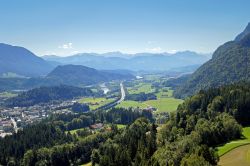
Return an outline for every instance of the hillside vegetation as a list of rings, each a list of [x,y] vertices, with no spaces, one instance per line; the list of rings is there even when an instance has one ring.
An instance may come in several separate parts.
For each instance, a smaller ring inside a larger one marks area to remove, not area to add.
[[[37,56],[28,50],[22,47],[14,46],[6,44],[0,43],[0,76],[3,76],[7,74],[5,73],[11,73],[23,76],[26,76],[31,77],[45,75],[50,72],[53,68],[54,67],[41,58]]]
[[[250,33],[246,33],[240,38],[236,38],[239,40],[228,42],[218,48],[214,53],[212,59],[207,62],[191,75],[189,79],[174,92],[176,97],[184,98],[193,94],[198,91],[202,89],[207,89],[211,87],[218,87],[224,85],[233,83],[244,80],[250,80]],[[244,30],[250,29],[250,25]]]
[[[12,107],[17,106],[31,106],[37,104],[43,103],[47,103],[54,100],[63,100],[72,99],[76,97],[85,96],[92,96],[95,94],[89,89],[85,88],[81,88],[63,85],[59,85],[61,86],[47,87],[42,87],[33,89],[26,92],[24,92],[15,97],[8,99],[5,104],[8,106]]]
[[[49,80],[47,81],[53,80],[57,83],[59,84],[76,85],[86,85],[98,83],[107,81],[129,79],[134,78],[134,76],[128,73],[124,73],[120,74],[115,72],[109,71],[102,71],[91,68],[85,66],[77,65],[65,65],[63,66],[59,66],[49,73],[45,79]]]
[[[244,82],[243,83],[226,86],[201,92],[185,100],[178,108],[176,112],[172,112],[167,122],[159,127],[154,122],[153,116],[151,111],[142,111],[137,109],[113,108],[107,111],[102,110],[77,114],[53,114],[36,127],[40,130],[30,128],[26,128],[18,133],[0,140],[0,145],[4,145],[0,150],[0,163],[6,165],[12,164],[37,165],[41,163],[45,165],[78,165],[90,162],[94,165],[104,166],[109,165],[119,165],[123,166],[142,165],[158,165],[162,166],[169,165],[177,166],[210,165],[216,165],[219,159],[216,150],[217,147],[230,141],[242,138],[242,128],[240,124],[245,125],[249,125],[250,91],[250,83]],[[106,123],[110,124],[110,128],[89,132],[86,127],[94,123]],[[119,128],[113,124],[123,124],[129,126],[118,129]],[[51,138],[47,144],[43,131]],[[43,122],[51,126],[51,130],[43,127]],[[20,138],[24,142],[17,142]],[[74,130],[76,134],[69,131]],[[36,140],[36,143],[29,140]],[[82,129],[77,132],[76,129]],[[61,137],[56,136],[61,135]]]

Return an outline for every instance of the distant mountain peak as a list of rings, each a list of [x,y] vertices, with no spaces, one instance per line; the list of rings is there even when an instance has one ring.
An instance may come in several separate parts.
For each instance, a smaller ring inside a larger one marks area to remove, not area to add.
[[[249,34],[250,34],[250,22],[249,22],[245,29],[244,30],[244,31],[239,34],[235,39],[235,41],[239,41],[243,39],[243,38]]]

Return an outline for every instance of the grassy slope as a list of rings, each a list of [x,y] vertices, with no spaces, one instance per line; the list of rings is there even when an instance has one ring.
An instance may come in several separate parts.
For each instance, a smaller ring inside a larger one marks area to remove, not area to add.
[[[246,127],[244,128],[243,129],[243,138],[239,140],[236,140],[229,142],[222,146],[218,147],[218,155],[221,156],[225,154],[233,149],[246,144],[250,144],[250,127]]]
[[[250,144],[246,145],[244,145],[236,148],[232,150],[225,154],[226,155],[221,156],[220,160],[218,164],[220,166],[249,166],[250,164],[250,160],[249,156],[250,150]]]

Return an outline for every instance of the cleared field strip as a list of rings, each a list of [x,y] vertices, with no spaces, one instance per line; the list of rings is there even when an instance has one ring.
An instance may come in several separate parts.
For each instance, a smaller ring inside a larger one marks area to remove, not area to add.
[[[230,151],[238,147],[243,145],[250,144],[250,127],[246,127],[244,128],[243,129],[243,133],[242,131],[243,136],[242,139],[238,140],[236,140],[229,142],[222,146],[218,147],[218,155],[220,156],[224,155]]]
[[[250,166],[250,145],[243,145],[241,146],[236,148],[230,151],[221,157],[219,162],[218,165],[221,166]]]
[[[94,110],[98,108],[114,101],[115,99],[98,98],[82,98],[84,99],[80,99],[79,102],[82,103],[88,104],[91,110]]]

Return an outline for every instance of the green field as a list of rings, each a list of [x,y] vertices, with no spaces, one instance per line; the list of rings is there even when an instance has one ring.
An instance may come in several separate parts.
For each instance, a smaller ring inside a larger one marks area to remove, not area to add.
[[[172,98],[160,98],[156,100],[151,100],[143,102],[144,104],[157,108],[157,112],[171,112],[176,110],[179,104],[180,104],[184,101],[183,100]]]
[[[177,99],[170,97],[168,98],[159,98],[156,100],[150,100],[142,102],[133,101],[129,100],[126,100],[122,102],[118,105],[115,107],[122,107],[127,108],[132,107],[136,108],[138,107],[143,109],[151,106],[157,108],[157,111],[155,112],[171,112],[176,110],[179,104],[180,104],[184,101],[183,100]]]
[[[84,129],[85,128],[80,128],[82,129],[76,129],[68,131],[71,133],[69,134],[76,134],[77,131]]]
[[[124,128],[127,126],[122,124],[117,124],[117,128],[119,129]]]
[[[160,89],[162,90],[156,94],[157,98],[166,98],[174,96],[173,95],[173,90],[172,90],[169,88],[162,88],[164,89]]]
[[[146,105],[141,102],[134,101],[130,100],[127,100],[123,101],[115,107],[125,107],[123,108],[136,107],[134,108],[138,107],[141,108],[145,108],[148,106]]]
[[[89,163],[83,164],[80,166],[92,166],[92,163],[90,161]]]
[[[247,127],[243,128],[243,133],[242,133],[243,135],[242,139],[238,140],[236,140],[229,142],[222,146],[220,146],[216,149],[218,149],[218,155],[221,156],[225,154],[233,149],[246,144],[250,144],[250,127]]]
[[[243,145],[233,149],[224,155],[220,157],[220,159],[218,165],[221,166],[249,166],[250,164],[250,144],[246,144],[248,145]]]
[[[0,92],[0,97],[3,98],[9,98],[17,96],[17,94],[8,92],[2,92],[1,94]]]
[[[155,90],[151,88],[151,84],[147,83],[142,83],[142,82],[138,84],[133,87],[127,87],[128,93],[131,94],[137,94],[142,92],[149,93],[155,92],[153,91]]]
[[[114,101],[115,99],[98,98],[97,98],[83,98],[79,100],[79,103],[84,103],[88,105],[89,105],[90,109],[93,110],[98,108],[109,103]]]

